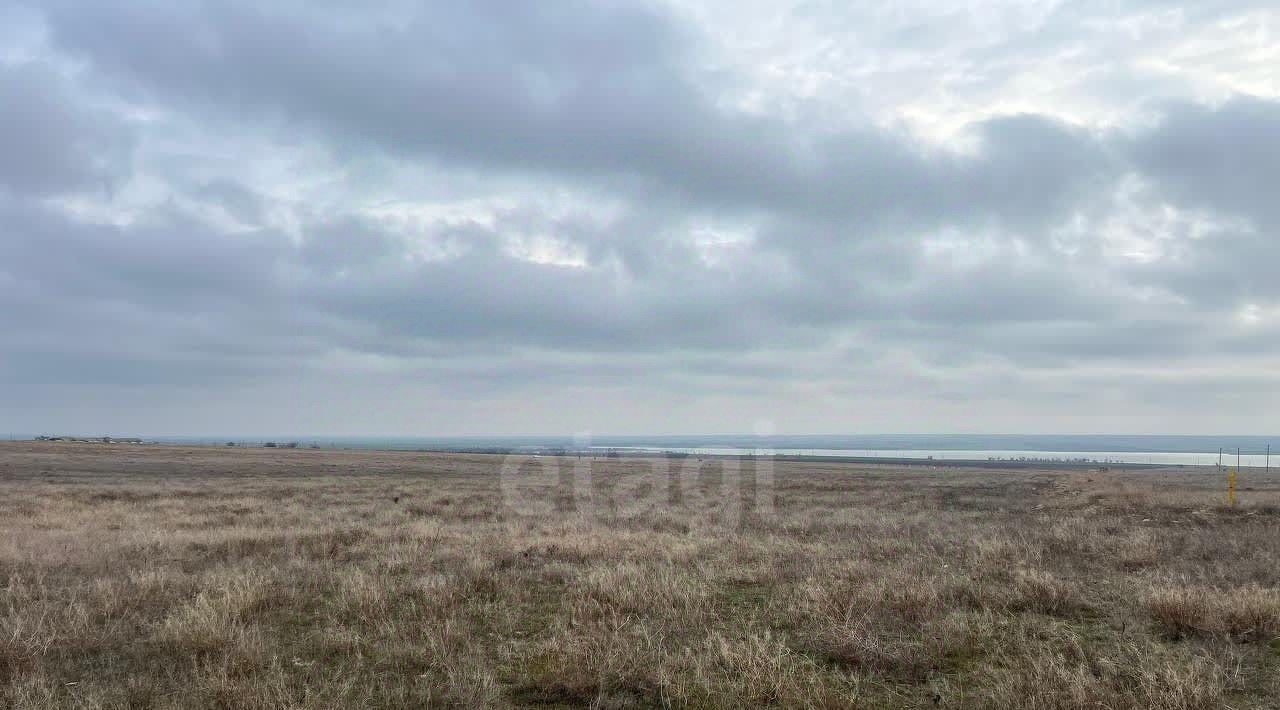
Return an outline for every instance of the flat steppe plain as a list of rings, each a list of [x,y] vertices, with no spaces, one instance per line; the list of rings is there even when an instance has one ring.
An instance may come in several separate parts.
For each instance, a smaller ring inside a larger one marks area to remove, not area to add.
[[[1045,471],[702,459],[515,459],[487,455],[0,442],[0,708],[213,708],[622,707],[1276,708],[1280,701],[1280,475],[1247,470],[1240,477],[1239,505],[1225,506],[1222,477],[1211,469]]]

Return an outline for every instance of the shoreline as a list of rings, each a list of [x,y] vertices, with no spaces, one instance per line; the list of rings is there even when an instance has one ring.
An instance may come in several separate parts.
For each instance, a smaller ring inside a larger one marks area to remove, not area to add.
[[[463,447],[431,448],[329,447],[310,445],[248,445],[240,443],[230,446],[207,443],[185,443],[113,438],[109,440],[79,437],[57,439],[12,439],[0,441],[0,446],[25,445],[46,446],[57,449],[91,447],[103,450],[140,449],[241,451],[280,454],[360,453],[381,454],[423,454],[469,456],[510,456],[607,459],[640,459],[755,460],[757,454],[698,454],[679,452],[613,450],[608,452],[594,451],[533,451],[499,447],[467,448]],[[784,454],[774,454],[767,457],[776,462],[887,466],[898,467],[1021,470],[1095,471],[1100,470],[1210,470],[1216,469],[1215,464],[1194,464],[1052,460],[1048,459],[968,459]],[[1264,470],[1246,466],[1240,470]]]

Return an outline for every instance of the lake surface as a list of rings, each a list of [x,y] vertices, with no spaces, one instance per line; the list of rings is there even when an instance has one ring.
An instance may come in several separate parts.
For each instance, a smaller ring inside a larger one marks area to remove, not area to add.
[[[698,447],[676,448],[646,447],[593,447],[596,451],[618,450],[651,453],[667,452],[696,455],[767,455],[871,458],[938,460],[971,460],[1113,463],[1210,466],[1218,463],[1218,453],[1172,452],[1059,451],[991,450],[877,449],[749,449],[725,447]],[[1263,454],[1241,454],[1239,465],[1246,467],[1264,467],[1268,458]],[[1223,465],[1237,466],[1237,458],[1234,452],[1230,456],[1222,455]],[[1280,455],[1275,462],[1280,466]]]
[[[1280,466],[1280,437],[1225,435],[981,435],[930,434],[854,435],[696,435],[626,436],[581,434],[564,436],[371,437],[329,437],[287,436],[254,438],[242,437],[157,437],[149,440],[171,443],[184,443],[260,445],[266,441],[332,448],[363,448],[400,450],[505,451],[535,453],[566,451],[600,451],[665,452],[701,455],[772,454],[904,459],[1077,461],[1207,466],[1217,464],[1219,448],[1224,450],[1223,463],[1235,466],[1237,447],[1241,450],[1240,464],[1246,466],[1265,466],[1267,445],[1277,452],[1276,466]]]

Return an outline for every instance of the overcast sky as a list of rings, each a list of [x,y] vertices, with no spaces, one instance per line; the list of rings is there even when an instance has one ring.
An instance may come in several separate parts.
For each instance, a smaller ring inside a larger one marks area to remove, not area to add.
[[[1273,0],[869,2],[842,0],[344,2],[0,0],[0,432],[90,434],[396,434],[821,432],[1275,433],[1280,427],[1280,13]]]

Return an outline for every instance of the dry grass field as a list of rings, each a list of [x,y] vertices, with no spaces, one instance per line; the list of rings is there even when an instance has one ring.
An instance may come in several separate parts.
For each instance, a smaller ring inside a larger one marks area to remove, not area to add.
[[[676,476],[640,459],[596,460],[575,489],[571,459],[562,478],[536,476],[536,461],[502,477],[502,457],[404,453],[120,446],[0,442],[0,708],[265,708],[576,707],[1275,708],[1280,702],[1280,476],[1242,475],[1241,505],[1227,509],[1213,471],[1012,471],[777,462],[770,481],[746,461],[737,472],[714,460],[670,461]]]

